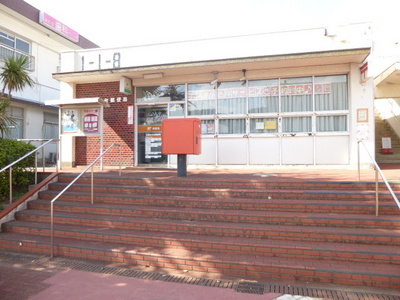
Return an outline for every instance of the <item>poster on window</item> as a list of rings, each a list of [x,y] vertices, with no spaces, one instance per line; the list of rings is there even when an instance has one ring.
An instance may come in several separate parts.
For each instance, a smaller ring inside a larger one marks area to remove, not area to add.
[[[86,133],[98,133],[99,131],[99,109],[97,108],[93,108],[89,109],[83,109],[83,132]]]
[[[78,122],[79,118],[78,111],[77,109],[66,109],[62,110],[62,127],[63,133],[77,133],[78,131]]]

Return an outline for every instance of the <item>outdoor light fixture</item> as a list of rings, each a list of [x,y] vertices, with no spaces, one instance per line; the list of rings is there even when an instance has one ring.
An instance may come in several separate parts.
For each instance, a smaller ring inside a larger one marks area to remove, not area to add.
[[[218,77],[217,79],[218,72],[213,72],[215,79],[209,83],[211,84],[209,85],[215,85],[218,81]]]
[[[214,80],[210,82],[210,85],[215,85],[218,81],[218,79],[214,79]]]
[[[246,79],[246,71],[248,70],[244,69],[242,70],[243,74],[243,75],[240,79],[240,81],[245,81]]]
[[[144,74],[143,77],[145,79],[152,79],[157,78],[161,78],[165,75],[162,73],[152,73],[150,74]]]

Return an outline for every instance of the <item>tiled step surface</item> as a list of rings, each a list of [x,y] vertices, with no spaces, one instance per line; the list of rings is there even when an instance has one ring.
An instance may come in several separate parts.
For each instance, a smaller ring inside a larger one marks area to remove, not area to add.
[[[400,288],[400,212],[388,193],[381,188],[380,202],[380,215],[375,217],[375,200],[374,183],[345,182],[281,182],[256,178],[249,180],[195,180],[187,178],[134,178],[107,178],[103,176],[96,178],[94,204],[90,204],[90,178],[83,178],[55,203],[55,254],[59,255],[151,266],[253,277],[263,280],[270,278],[394,288]],[[27,210],[16,213],[16,221],[5,223],[0,237],[0,246],[18,251],[50,253],[50,202],[74,177],[67,175],[61,175],[58,183],[51,184],[49,190],[41,192],[38,200],[31,201]],[[400,187],[394,184],[394,190],[399,193]]]
[[[377,263],[354,263],[334,261],[328,263],[324,260],[274,257],[262,257],[255,255],[246,255],[219,253],[206,254],[202,251],[193,252],[189,251],[177,252],[164,247],[160,248],[151,248],[147,247],[136,249],[127,248],[125,244],[81,241],[67,238],[59,238],[55,251],[59,255],[92,260],[101,260],[116,263],[128,263],[128,264],[196,271],[219,274],[226,274],[250,278],[257,278],[288,279],[306,282],[331,283],[348,285],[381,287],[394,288],[399,286],[400,280],[397,265]],[[49,239],[41,236],[19,235],[5,233],[0,243],[2,247],[19,251],[26,249],[32,252],[49,254]]]
[[[106,185],[94,185],[94,190],[97,195],[111,194],[112,195],[116,194],[135,195],[146,195],[159,196],[157,195],[169,196],[213,198],[227,198],[231,199],[236,198],[259,199],[305,199],[309,200],[314,199],[334,200],[335,199],[358,200],[375,200],[375,191],[361,191],[357,192],[353,191],[331,190],[294,190],[272,189],[248,189],[226,188],[222,189],[212,188],[199,188],[191,187],[187,188],[167,187],[148,187],[128,186]],[[90,192],[90,184],[76,184],[68,190],[72,192],[86,193]],[[65,188],[65,184],[59,183],[50,185],[50,189],[59,192]],[[381,191],[380,196],[380,200],[392,200],[390,193],[386,191]]]
[[[310,200],[297,198],[287,199],[277,199],[270,197],[266,199],[260,198],[221,198],[215,201],[215,198],[208,197],[204,197],[149,195],[137,195],[115,194],[110,195],[104,194],[100,195],[96,194],[94,197],[94,203],[114,204],[129,205],[127,206],[138,205],[168,207],[217,209],[234,210],[254,210],[308,212],[333,213],[343,213],[350,214],[354,213],[365,214],[375,214],[375,200],[364,199],[362,200],[353,200],[345,196],[334,200],[334,201],[327,198]],[[91,197],[89,193],[67,192],[60,197],[58,202],[63,201],[67,202],[74,201],[80,201],[82,206],[91,204]],[[397,214],[396,205],[392,199],[380,199],[379,212],[384,215],[391,214]],[[49,190],[40,193],[41,199],[48,200],[52,200],[59,192],[55,190]]]
[[[201,250],[207,253],[219,252],[226,253],[246,254],[250,252],[260,256],[311,258],[353,262],[398,264],[400,267],[400,253],[396,254],[399,246],[369,245],[367,252],[364,245],[358,245],[346,243],[337,243],[296,241],[266,238],[262,239],[230,237],[221,238],[217,236],[196,236],[186,233],[173,233],[157,232],[99,227],[79,227],[71,225],[58,225],[55,232],[55,237],[67,238],[71,236],[81,240],[102,241],[132,245],[137,248],[148,247],[164,247],[176,251],[197,251]],[[5,231],[22,234],[37,235],[48,237],[50,233],[49,224],[42,222],[13,221],[5,225]]]

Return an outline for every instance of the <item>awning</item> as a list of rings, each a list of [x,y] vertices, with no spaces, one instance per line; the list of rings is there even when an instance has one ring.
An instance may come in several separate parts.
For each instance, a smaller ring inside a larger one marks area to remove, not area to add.
[[[101,105],[105,107],[109,107],[108,101],[107,103],[104,99],[99,97],[95,97],[93,98],[75,98],[67,99],[51,100],[45,101],[46,106],[47,105],[52,105],[62,107],[62,106],[71,105],[87,105],[94,104]]]

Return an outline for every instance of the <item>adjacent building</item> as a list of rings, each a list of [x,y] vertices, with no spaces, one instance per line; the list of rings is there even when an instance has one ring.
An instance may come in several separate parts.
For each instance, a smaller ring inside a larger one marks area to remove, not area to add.
[[[29,74],[34,80],[36,85],[32,88],[27,88],[20,92],[14,92],[9,112],[18,125],[11,128],[10,138],[21,139],[42,139],[59,138],[59,120],[57,107],[45,105],[45,100],[60,98],[60,82],[52,78],[52,74],[60,71],[60,51],[93,48],[99,47],[61,22],[21,0],[0,0],[0,65],[7,56],[29,56]]]

